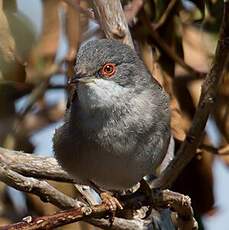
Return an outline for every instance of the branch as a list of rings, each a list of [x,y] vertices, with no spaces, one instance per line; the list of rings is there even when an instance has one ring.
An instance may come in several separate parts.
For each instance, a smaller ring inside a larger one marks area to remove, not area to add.
[[[84,220],[85,221],[91,222],[98,226],[108,227],[108,221],[99,221],[99,226],[96,218],[104,218],[109,215],[109,209],[104,204],[88,207],[84,207],[63,211],[57,213],[52,215],[35,218],[30,217],[24,218],[24,222],[21,222],[14,224],[6,226],[1,229],[12,229],[10,230],[19,229],[23,230],[28,229],[51,229],[75,222]],[[178,212],[179,221],[181,229],[197,229],[197,224],[193,217],[193,214],[190,202],[190,198],[180,194],[167,190],[163,191],[152,191],[152,200],[147,199],[144,195],[140,193],[136,193],[132,195],[128,196],[123,196],[123,205],[125,209],[136,207],[136,203],[141,206],[150,205],[154,205],[161,208],[170,208]],[[120,218],[116,218],[111,229],[141,229],[145,225],[149,225],[151,221],[147,220],[125,220]]]
[[[33,178],[25,177],[16,172],[24,173],[24,175],[31,176],[36,176],[45,179],[54,179],[56,178],[63,181],[74,182],[60,167],[54,158],[40,157],[29,154],[11,150],[0,148],[0,179],[7,184],[14,187],[19,190],[36,194],[43,199],[63,208],[72,207],[79,203],[71,198],[66,196],[54,188],[44,181],[39,181]],[[179,219],[182,224],[195,225],[195,222],[192,216],[192,211],[190,199],[186,196],[166,190],[162,191],[152,190],[152,200],[147,199],[143,193],[135,193],[131,195],[120,197],[120,201],[124,204],[125,208],[128,209],[135,207],[138,203],[138,207],[152,205],[153,207],[170,208],[178,213]],[[74,222],[82,219],[78,219],[84,216],[85,209],[78,209],[74,212],[77,216],[73,218],[67,218],[65,224],[69,221],[73,221]],[[92,216],[85,215],[90,218],[83,219],[98,226],[108,225],[108,223],[100,220],[92,220],[91,217],[95,217],[94,214]],[[103,210],[101,215],[105,216],[104,206],[98,206],[103,208],[101,209],[96,209],[95,213],[98,214],[98,210]],[[51,221],[56,218],[56,214],[47,219],[47,225]],[[139,221],[141,222],[130,222],[135,226],[138,224],[142,225],[147,223]],[[56,220],[59,225],[63,216],[61,214]],[[43,217],[34,220],[37,224]],[[117,223],[121,221],[122,225],[128,224],[120,220]],[[82,216],[78,216],[80,210]],[[12,171],[13,168],[17,172]],[[92,206],[93,211],[93,207],[98,207],[96,206]],[[32,170],[34,167],[34,173]],[[54,176],[55,173],[58,176]],[[154,217],[152,221],[155,221]]]
[[[224,68],[229,60],[229,2],[225,0],[224,5],[224,13],[220,31],[220,34],[212,67],[209,73],[203,83],[199,103],[195,115],[193,119],[192,125],[187,135],[185,140],[182,144],[175,157],[166,170],[162,173],[160,177],[153,182],[153,187],[167,188],[175,181],[177,177],[194,156],[195,156],[197,148],[201,140],[202,135],[207,121],[210,113],[212,111],[216,98],[218,91],[219,85],[223,79],[224,73]]]
[[[213,154],[219,155],[222,156],[229,155],[229,144],[223,147],[219,148],[219,149],[209,145],[203,144],[201,144],[199,149],[197,151],[201,153],[202,151],[203,150],[204,150]]]
[[[61,118],[63,118],[65,110],[65,106],[66,106],[64,101],[60,101],[56,104],[52,105],[46,104],[37,111],[35,112],[28,113],[20,123],[18,123],[18,127],[19,133],[22,132],[29,134],[27,135],[31,135],[34,133],[38,132],[42,129],[53,123],[60,121]]]
[[[2,162],[7,165],[10,169],[15,171],[16,172],[28,177],[34,177],[40,179],[52,180],[66,182],[71,182],[73,183],[74,181],[58,164],[55,158],[49,157],[43,157],[35,156],[32,154],[24,153],[17,151],[0,148],[0,162]]]
[[[35,218],[29,216],[23,219],[23,221],[18,223],[5,226],[2,228],[0,228],[2,230],[16,230],[18,229],[23,230],[27,230],[31,229],[36,230],[41,230],[52,229],[68,224],[84,220],[84,221],[92,220],[92,223],[99,227],[103,227],[111,229],[140,229],[144,222],[145,221],[139,220],[126,220],[119,218],[115,218],[114,222],[111,228],[109,228],[110,225],[108,221],[104,219],[100,221],[94,218],[101,218],[105,217],[109,214],[104,205],[99,205],[101,206],[85,207],[63,211],[52,215]]]
[[[145,229],[152,229],[159,225],[160,224],[153,220],[154,221],[150,220],[134,219],[125,219],[116,217],[111,227],[110,224],[106,219],[102,218],[103,219],[98,219],[92,218],[89,223],[95,225],[93,226],[99,227],[104,229],[115,230],[133,230],[140,229],[138,230]],[[172,223],[168,223],[168,225],[172,227]],[[164,224],[161,224],[162,229],[163,229],[162,225]],[[159,216],[158,218],[160,218],[160,213]],[[163,225],[166,227],[166,224]],[[160,229],[159,227],[158,229]],[[155,215],[156,217],[156,214]]]
[[[34,88],[31,93],[28,97],[27,101],[26,102],[26,106],[20,112],[20,119],[22,119],[28,112],[38,100],[40,98],[44,95],[48,87],[49,83],[49,79],[47,79],[43,81]]]
[[[168,7],[167,7],[162,15],[156,24],[154,24],[154,29],[157,30],[162,26],[164,25],[168,18],[168,17],[176,5],[178,1],[179,0],[171,0],[168,5]]]
[[[13,187],[18,190],[25,192],[32,193],[40,197],[41,200],[45,202],[49,202],[61,208],[65,209],[75,207],[79,207],[80,203],[71,198],[67,196],[50,185],[45,181],[40,181],[36,179],[32,178],[25,177],[12,170],[5,164],[1,162],[0,163],[0,180],[10,186]]]
[[[222,156],[223,155],[229,155],[229,144],[223,147],[218,150],[218,154]]]
[[[93,0],[94,7],[95,9],[96,15],[100,23],[101,27],[105,34],[107,38],[116,39],[134,48],[133,42],[130,33],[125,17],[120,0],[114,0],[110,1],[106,0]]]

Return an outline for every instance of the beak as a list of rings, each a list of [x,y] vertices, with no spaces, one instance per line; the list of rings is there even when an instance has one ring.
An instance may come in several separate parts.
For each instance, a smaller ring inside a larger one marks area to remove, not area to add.
[[[88,77],[78,74],[77,74],[69,80],[68,84],[71,84],[69,85],[74,84],[80,83],[85,84],[95,82],[95,79],[92,77]]]

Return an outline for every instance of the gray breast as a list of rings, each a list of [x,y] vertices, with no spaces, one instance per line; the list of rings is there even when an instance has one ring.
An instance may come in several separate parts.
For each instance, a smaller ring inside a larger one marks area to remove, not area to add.
[[[99,110],[86,112],[78,106],[72,107],[64,125],[55,134],[56,143],[54,146],[57,158],[65,169],[77,179],[78,183],[88,184],[89,179],[102,188],[114,190],[123,190],[131,187],[141,180],[143,176],[153,173],[165,156],[170,136],[169,127],[169,113],[167,105],[158,106],[150,101],[145,101],[145,95],[141,95],[128,101],[127,100],[125,105],[119,103],[110,110]],[[73,123],[76,119],[78,123]],[[68,125],[71,120],[71,126]]]

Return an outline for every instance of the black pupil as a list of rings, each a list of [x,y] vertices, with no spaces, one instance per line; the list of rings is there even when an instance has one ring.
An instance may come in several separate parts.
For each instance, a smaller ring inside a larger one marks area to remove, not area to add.
[[[109,73],[111,73],[113,69],[112,66],[108,66],[110,65],[106,66],[106,71]]]

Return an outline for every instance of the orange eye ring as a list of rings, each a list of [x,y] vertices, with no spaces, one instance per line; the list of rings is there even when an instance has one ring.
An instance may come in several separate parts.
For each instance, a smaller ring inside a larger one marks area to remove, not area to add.
[[[101,69],[100,71],[101,75],[105,77],[109,77],[113,76],[116,71],[116,67],[115,64],[111,63],[106,63]]]

